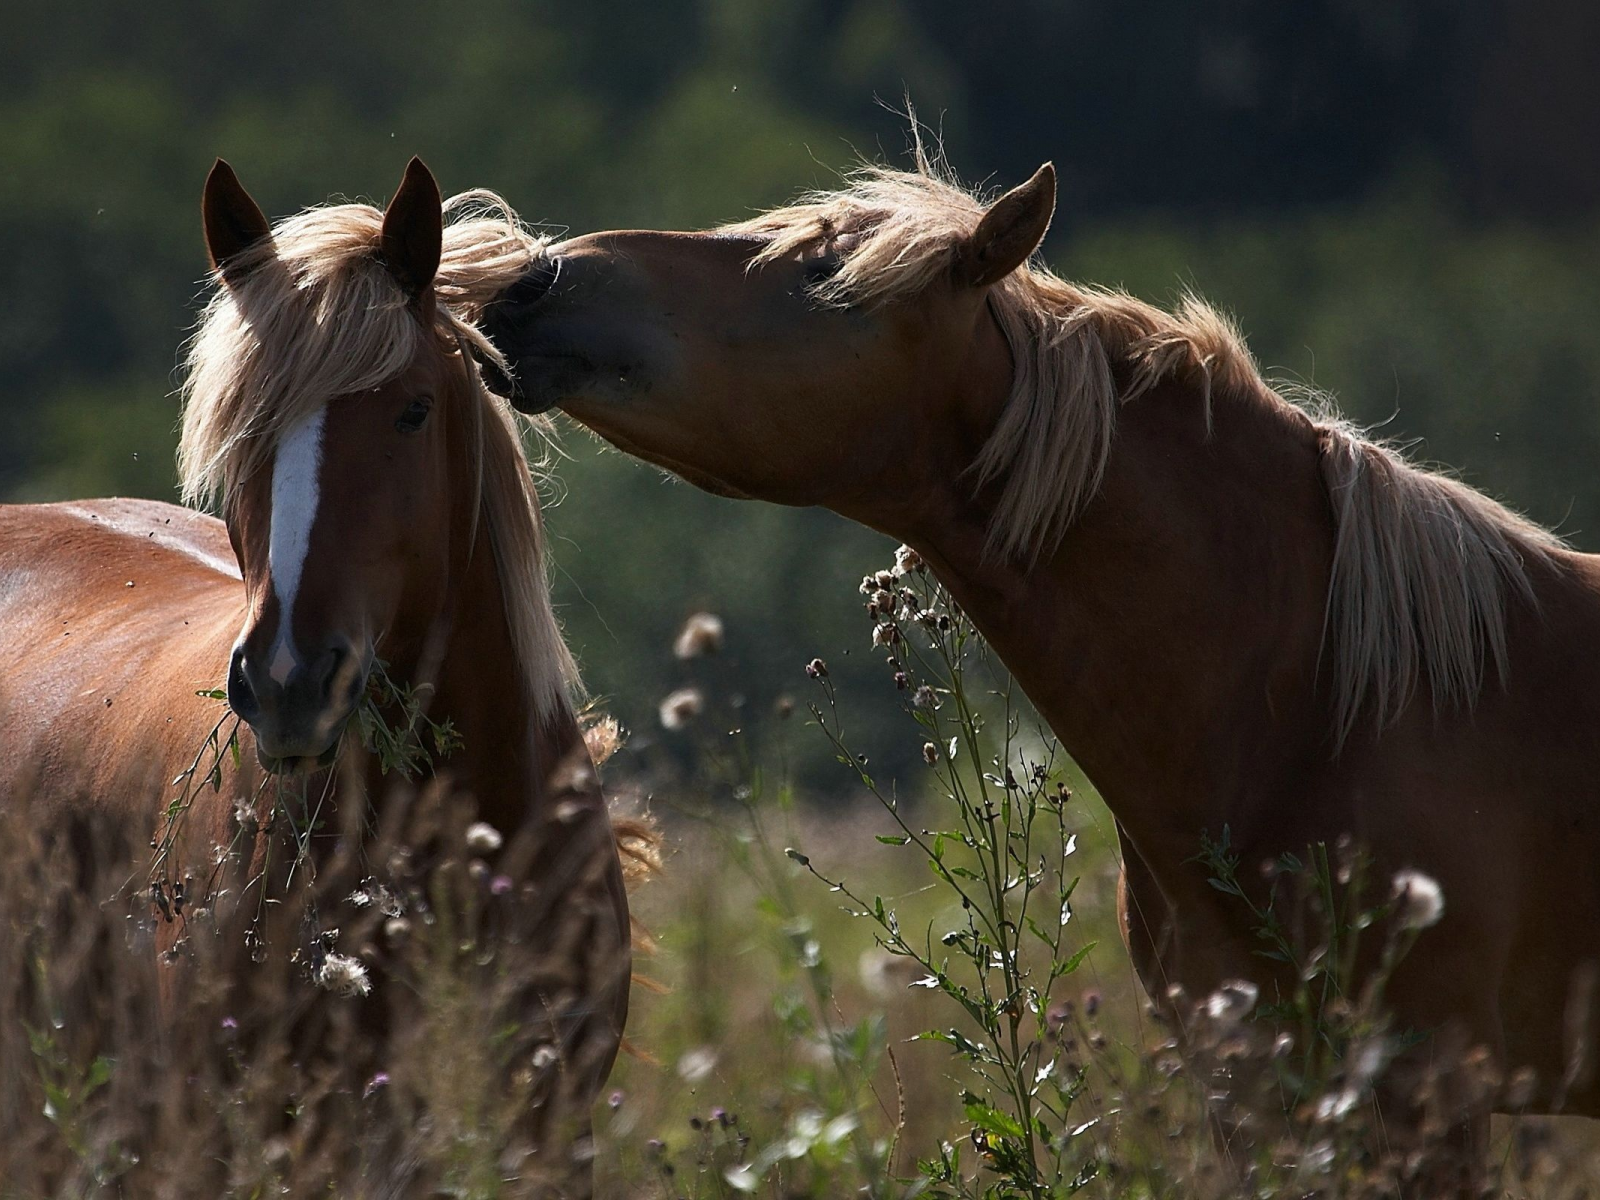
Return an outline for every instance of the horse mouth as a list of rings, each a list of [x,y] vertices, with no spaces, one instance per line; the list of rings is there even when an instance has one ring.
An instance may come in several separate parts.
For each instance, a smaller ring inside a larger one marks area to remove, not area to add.
[[[257,757],[261,767],[271,775],[290,776],[309,773],[331,766],[337,758],[341,738],[336,737],[332,743],[317,755],[296,755],[274,756],[268,753],[257,743]]]

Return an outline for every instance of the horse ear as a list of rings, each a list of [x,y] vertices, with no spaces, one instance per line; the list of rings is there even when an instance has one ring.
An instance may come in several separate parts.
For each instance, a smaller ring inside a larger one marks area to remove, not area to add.
[[[1039,245],[1048,229],[1055,209],[1056,175],[1052,162],[1041,166],[1029,180],[1001,196],[985,213],[974,231],[962,246],[954,267],[956,282],[966,286],[989,287],[1023,264]]]
[[[439,266],[442,243],[442,208],[440,192],[435,178],[419,157],[413,157],[408,164],[399,188],[384,213],[380,243],[384,263],[406,294],[414,300],[419,299],[432,282]]]
[[[235,283],[244,276],[236,267],[229,267],[241,254],[271,237],[271,227],[261,209],[244,188],[231,167],[224,159],[218,158],[209,172],[204,187],[202,201],[203,228],[210,265],[229,283]]]

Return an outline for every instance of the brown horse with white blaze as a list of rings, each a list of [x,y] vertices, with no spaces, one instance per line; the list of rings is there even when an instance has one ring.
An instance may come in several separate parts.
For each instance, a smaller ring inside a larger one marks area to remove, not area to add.
[[[260,811],[267,772],[317,771],[346,747],[358,766],[319,776],[312,794],[331,788],[325,828],[360,829],[394,783],[344,735],[375,662],[428,697],[429,716],[454,724],[462,745],[435,769],[451,793],[472,797],[479,819],[534,845],[517,867],[539,898],[555,963],[548,991],[530,999],[555,1040],[536,1061],[549,1144],[534,1168],[563,1196],[589,1193],[588,1107],[615,1059],[628,1007],[629,913],[611,820],[570,697],[578,682],[549,603],[538,501],[513,412],[484,389],[472,355],[494,355],[472,321],[484,302],[539,258],[540,244],[494,196],[472,192],[443,207],[433,176],[415,159],[386,211],[359,204],[312,208],[273,227],[221,160],[206,181],[202,217],[216,284],[189,352],[180,470],[188,500],[218,499],[224,520],[158,502],[111,500],[0,508],[0,804],[115,830],[134,848],[163,841],[172,780],[187,768],[219,717],[217,700],[196,695],[223,682],[252,754],[192,798],[160,867],[164,879],[206,882],[230,846],[250,886],[265,888],[275,823]],[[158,950],[173,951],[183,926],[170,920],[158,930]],[[349,1003],[405,1003],[396,993]]]
[[[914,546],[977,624],[1113,810],[1122,844],[1125,935],[1146,991],[1159,1000],[1174,983],[1200,997],[1230,978],[1263,979],[1249,914],[1210,888],[1196,851],[1226,827],[1247,864],[1350,834],[1389,872],[1415,867],[1441,882],[1447,911],[1404,964],[1389,993],[1404,1026],[1461,1031],[1505,1069],[1533,1068],[1544,1107],[1600,1115],[1594,1072],[1569,1073],[1573,997],[1600,954],[1600,802],[1600,564],[1464,485],[1417,467],[1347,424],[1288,402],[1266,383],[1228,322],[1192,299],[1170,314],[1121,293],[1066,283],[1031,261],[1055,210],[1051,167],[987,205],[922,161],[914,172],[869,168],[842,188],[710,233],[605,232],[568,239],[487,311],[484,327],[511,364],[515,403],[535,411],[555,404],[614,444],[722,495],[827,507]]]

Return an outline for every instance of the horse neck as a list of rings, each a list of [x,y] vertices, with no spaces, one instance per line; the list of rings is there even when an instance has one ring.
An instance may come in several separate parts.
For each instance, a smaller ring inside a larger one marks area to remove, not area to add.
[[[1326,698],[1316,683],[1334,525],[1320,477],[1315,429],[1296,411],[1269,395],[1215,396],[1210,431],[1198,386],[1168,380],[1123,407],[1104,484],[1053,555],[1032,570],[994,564],[985,557],[986,507],[948,488],[935,520],[909,537],[990,642],[1103,797],[1150,866],[1175,869],[1197,852],[1199,831],[1247,825],[1298,769],[1328,760]]]

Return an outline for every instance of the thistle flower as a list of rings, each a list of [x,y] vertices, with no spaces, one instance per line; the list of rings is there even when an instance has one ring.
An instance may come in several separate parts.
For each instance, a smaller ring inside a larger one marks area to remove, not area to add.
[[[465,832],[465,840],[467,848],[476,853],[491,853],[499,849],[503,844],[503,838],[499,831],[486,822],[479,821],[470,825]]]
[[[686,687],[672,692],[659,705],[659,718],[663,727],[670,731],[680,730],[689,724],[704,711],[704,696],[698,688]]]
[[[894,645],[899,639],[899,631],[893,624],[879,624],[874,627],[872,638],[872,644],[876,647],[886,647]]]
[[[895,573],[901,577],[914,572],[919,572],[925,569],[924,561],[918,552],[907,545],[902,545],[895,551]]]
[[[805,670],[808,677],[814,679],[824,678],[828,677],[828,670],[824,661],[819,658],[814,658],[807,665]]]
[[[932,742],[925,742],[922,748],[922,755],[925,762],[929,765],[936,765],[939,760],[939,751],[937,746]]]
[[[370,991],[371,986],[366,967],[358,960],[350,956],[330,951],[315,973],[315,981],[320,987],[346,997],[366,996]]]
[[[1396,915],[1403,929],[1418,931],[1430,927],[1440,920],[1445,909],[1442,890],[1436,880],[1415,869],[1403,869],[1395,874],[1393,881],[1393,894],[1396,905]]]
[[[941,703],[938,698],[937,694],[931,686],[925,684],[918,687],[913,693],[912,700],[914,707],[930,712],[938,709]]]
[[[688,618],[677,636],[674,646],[674,655],[681,660],[687,660],[715,653],[721,650],[724,639],[724,626],[720,616],[707,612],[698,612]]]

